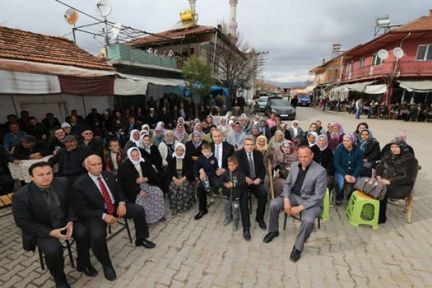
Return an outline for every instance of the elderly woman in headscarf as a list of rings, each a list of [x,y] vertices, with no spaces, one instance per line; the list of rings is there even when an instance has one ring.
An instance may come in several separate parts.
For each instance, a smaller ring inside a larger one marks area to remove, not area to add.
[[[339,144],[342,143],[344,132],[344,131],[341,124],[334,122],[330,123],[329,124],[329,129],[326,133],[328,138],[328,145],[330,149],[334,152]]]
[[[138,129],[132,129],[130,133],[130,137],[128,141],[126,142],[124,147],[124,151],[127,151],[129,148],[134,147],[142,148],[143,146],[142,142],[140,139],[140,131],[136,130]]]
[[[264,157],[268,150],[268,144],[267,137],[263,135],[259,135],[256,139],[256,143],[255,144],[256,150],[260,151],[263,155]]]
[[[302,145],[306,145],[307,146],[312,147],[316,145],[316,142],[318,138],[318,133],[313,131],[309,132],[308,132],[306,137],[305,142],[302,143]]]
[[[174,152],[174,148],[177,143],[179,143],[175,138],[174,132],[171,130],[167,130],[165,135],[165,139],[159,144],[158,149],[162,158],[162,166],[166,168],[168,164],[169,159],[171,159],[172,155]]]
[[[122,188],[128,201],[143,206],[145,210],[146,218],[147,223],[152,224],[157,222],[163,219],[165,214],[165,209],[163,193],[158,186],[159,184],[158,178],[151,166],[151,164],[142,158],[139,148],[135,147],[132,147],[127,150],[127,158],[119,167],[117,176],[119,184]]]
[[[291,125],[291,126],[288,130],[289,133],[293,142],[297,145],[302,141],[304,132],[302,128],[299,126],[299,122],[296,120],[294,120]]]
[[[380,146],[378,141],[374,138],[372,136],[369,130],[365,128],[360,134],[360,148],[363,154],[363,167],[362,176],[368,177],[372,177],[372,168],[374,168],[376,163],[379,159],[380,153]]]
[[[384,157],[381,162],[377,166],[376,171],[377,179],[381,180],[387,187],[385,198],[380,201],[380,208],[379,223],[381,224],[386,222],[386,211],[388,198],[393,199],[406,199],[413,189],[419,168],[418,162],[414,155],[409,150],[405,141],[393,140],[390,144],[390,152],[384,155]]]
[[[141,127],[141,132],[144,131],[146,131],[148,135],[152,135],[151,131],[150,130],[150,126],[147,124],[143,124]]]
[[[257,137],[261,135],[259,126],[257,125],[252,125],[250,129],[250,130],[249,134],[253,136],[256,140],[257,138]]]
[[[180,122],[179,122],[176,127],[175,131],[174,132],[175,139],[179,142],[184,144],[186,143],[188,138],[188,134],[185,130],[184,124]]]
[[[164,129],[163,122],[158,122],[154,130],[154,132],[153,136],[151,140],[152,140],[152,144],[158,147],[160,143],[164,140]]]
[[[285,139],[284,138],[284,132],[280,130],[276,130],[273,137],[270,139],[269,144],[268,144],[271,151],[272,152],[273,152],[278,149],[279,149],[280,146]]]
[[[397,132],[392,141],[394,141],[405,142],[406,144],[404,147],[404,149],[406,149],[415,156],[415,153],[413,148],[408,144],[407,143],[407,136],[404,132],[400,131],[398,132]],[[382,158],[386,155],[384,154],[390,153],[390,148],[392,144],[392,142],[390,142],[383,147],[380,153],[380,159],[384,159]]]
[[[334,167],[333,152],[328,146],[328,139],[326,134],[319,135],[315,145],[311,148],[314,154],[313,160],[319,164],[326,169],[327,175],[327,186],[330,192],[334,188],[334,178],[333,180],[334,173]]]
[[[193,179],[193,163],[191,159],[186,156],[186,149],[185,145],[181,143],[177,143],[171,156],[168,162],[168,170],[167,168],[168,181],[170,181],[169,188],[168,186],[169,192],[170,208],[173,215],[177,213],[186,211],[192,207],[194,200],[192,185]]]
[[[336,193],[336,205],[341,205],[344,199],[344,194],[345,184],[353,185],[361,175],[362,170],[363,166],[363,154],[361,150],[357,145],[357,141],[356,137],[354,133],[349,133],[344,135],[342,144],[337,147],[334,155],[335,177]]]
[[[225,117],[221,117],[219,121],[219,125],[217,127],[223,134],[224,141],[227,138],[231,130],[227,123],[227,119]]]
[[[201,153],[201,147],[203,143],[207,143],[207,142],[203,140],[203,136],[201,132],[197,131],[195,131],[191,134],[192,138],[191,136],[192,139],[186,143],[185,148],[186,146],[186,151],[187,157],[190,157],[193,161],[197,161]]]
[[[290,166],[292,162],[297,161],[297,153],[295,148],[295,144],[291,141],[285,139],[281,144],[279,149],[274,151],[272,165],[273,170],[275,171],[274,176],[274,196],[276,197],[280,195],[283,189],[283,186],[287,177],[289,173]]]

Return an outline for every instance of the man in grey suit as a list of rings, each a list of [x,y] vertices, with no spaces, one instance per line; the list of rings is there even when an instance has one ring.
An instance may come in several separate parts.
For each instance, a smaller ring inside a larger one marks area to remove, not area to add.
[[[301,226],[289,259],[295,262],[300,259],[304,246],[304,242],[308,239],[314,228],[315,219],[321,215],[322,211],[322,200],[326,189],[327,183],[326,170],[320,165],[313,161],[313,152],[308,146],[301,146],[298,150],[298,157],[299,161],[292,163],[289,174],[286,180],[281,196],[272,200],[270,206],[270,216],[269,233],[265,236],[263,241],[266,243],[270,242],[279,235],[278,226],[279,228],[279,214],[282,209],[289,215],[296,215],[301,213]]]

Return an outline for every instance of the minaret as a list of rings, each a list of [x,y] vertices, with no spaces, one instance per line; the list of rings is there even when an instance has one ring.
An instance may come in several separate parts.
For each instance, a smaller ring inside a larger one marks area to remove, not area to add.
[[[236,19],[236,12],[238,1],[239,0],[229,0],[230,8],[230,16],[229,29],[229,33],[233,36],[235,36],[237,31],[237,27],[238,27]]]
[[[196,15],[196,8],[195,10],[196,4],[196,0],[189,0],[190,5],[190,9],[194,15],[195,13]]]

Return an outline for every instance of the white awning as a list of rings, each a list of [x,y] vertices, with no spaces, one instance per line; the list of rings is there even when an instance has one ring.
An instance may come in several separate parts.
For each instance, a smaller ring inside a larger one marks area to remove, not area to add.
[[[417,81],[397,81],[400,83],[400,87],[405,89],[410,92],[414,92],[425,93],[432,92],[432,80],[421,80]]]
[[[367,86],[375,82],[376,81],[366,81],[368,82],[363,82],[348,84],[343,85],[343,86],[348,88],[349,90],[354,91],[360,92],[364,92],[366,87]]]
[[[367,94],[382,94],[386,92],[387,92],[387,85],[385,84],[378,84],[374,85],[368,85],[365,90],[364,92]]]
[[[313,84],[311,85],[306,87],[305,90],[308,92],[312,92],[313,91],[316,86],[317,88],[317,85]]]
[[[185,81],[181,79],[151,77],[126,74],[118,74],[121,78],[117,77],[115,78],[114,87],[114,94],[126,96],[131,95],[145,95],[147,92],[148,84],[152,84],[162,86],[185,86]]]
[[[60,88],[60,84],[57,76],[53,75],[20,72],[0,70],[0,93],[5,94],[56,94],[61,92]]]

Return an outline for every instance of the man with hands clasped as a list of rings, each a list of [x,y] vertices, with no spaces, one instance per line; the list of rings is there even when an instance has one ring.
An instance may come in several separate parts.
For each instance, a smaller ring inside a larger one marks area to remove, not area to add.
[[[298,157],[299,161],[293,162],[290,168],[290,172],[284,185],[283,191],[281,195],[271,201],[270,208],[270,214],[269,233],[262,239],[266,243],[271,242],[275,237],[279,236],[279,214],[282,209],[289,215],[293,216],[301,213],[301,226],[289,259],[295,262],[300,259],[304,244],[314,229],[315,219],[321,215],[323,207],[322,202],[327,185],[327,178],[326,170],[320,165],[313,160],[313,153],[310,147],[306,146],[301,146],[298,150]]]
[[[84,224],[78,220],[73,211],[70,198],[72,194],[70,182],[65,178],[54,178],[52,166],[47,162],[39,162],[30,166],[29,171],[33,181],[16,192],[13,197],[13,204],[12,208],[15,221],[17,226],[21,228],[23,235],[23,246],[25,250],[34,251],[36,246],[42,251],[45,257],[47,267],[55,281],[56,287],[69,287],[64,270],[63,248],[60,240],[75,240],[77,248],[77,270],[82,272],[89,276],[96,276],[97,272],[90,263],[88,233]]]

